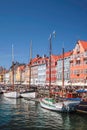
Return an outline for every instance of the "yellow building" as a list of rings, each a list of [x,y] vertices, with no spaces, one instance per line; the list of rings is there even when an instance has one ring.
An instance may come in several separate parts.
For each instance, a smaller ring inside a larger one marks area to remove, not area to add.
[[[16,69],[15,76],[15,80],[17,84],[18,82],[18,84],[23,82],[24,78],[22,73],[24,72],[25,65],[19,65]]]

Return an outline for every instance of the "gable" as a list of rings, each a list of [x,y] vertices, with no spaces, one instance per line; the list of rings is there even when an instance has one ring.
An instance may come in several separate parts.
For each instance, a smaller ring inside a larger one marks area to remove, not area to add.
[[[76,44],[76,45],[73,51],[73,54],[83,53],[87,48],[87,42],[82,41],[78,41]]]

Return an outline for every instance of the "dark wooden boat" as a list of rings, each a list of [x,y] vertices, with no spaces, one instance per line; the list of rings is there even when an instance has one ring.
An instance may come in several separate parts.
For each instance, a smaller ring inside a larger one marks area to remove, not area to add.
[[[87,89],[85,90],[78,90],[79,93],[85,94],[83,98],[82,96],[82,101],[76,106],[76,110],[77,112],[87,114]]]
[[[87,101],[82,101],[77,105],[76,110],[77,112],[87,114]]]

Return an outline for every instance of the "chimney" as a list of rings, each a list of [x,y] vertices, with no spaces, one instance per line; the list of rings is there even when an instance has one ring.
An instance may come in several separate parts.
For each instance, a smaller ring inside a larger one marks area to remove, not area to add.
[[[39,54],[37,54],[37,59],[39,56]]]

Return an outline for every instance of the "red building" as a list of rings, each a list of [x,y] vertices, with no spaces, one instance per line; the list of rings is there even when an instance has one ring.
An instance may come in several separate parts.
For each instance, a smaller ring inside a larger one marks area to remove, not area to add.
[[[56,84],[57,76],[57,61],[59,57],[60,56],[55,55],[51,55],[51,82],[50,79],[50,70],[49,59],[47,63],[46,77],[46,84],[50,85],[49,84],[49,80],[51,83],[51,85],[55,85]]]

